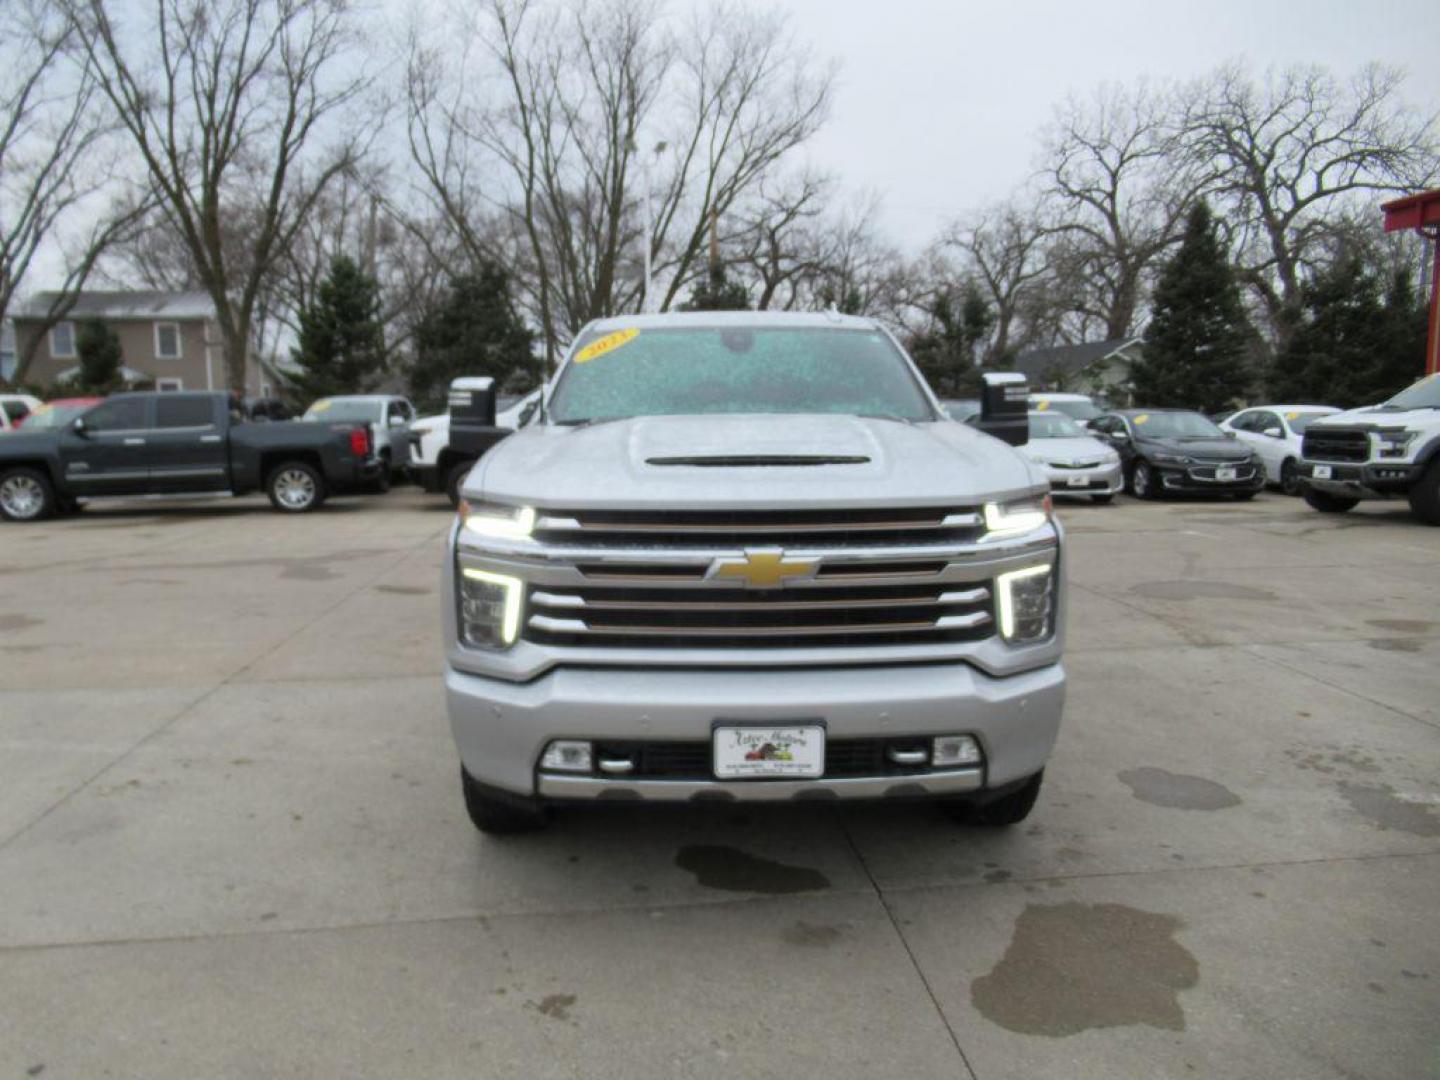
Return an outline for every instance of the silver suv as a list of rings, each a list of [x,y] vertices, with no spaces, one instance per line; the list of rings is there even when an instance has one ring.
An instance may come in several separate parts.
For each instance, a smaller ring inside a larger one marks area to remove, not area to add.
[[[873,320],[822,314],[698,313],[606,319],[585,327],[553,384],[541,420],[487,452],[466,481],[445,567],[446,689],[468,811],[482,831],[511,831],[543,822],[548,804],[604,799],[651,801],[930,798],[946,800],[972,821],[1010,825],[1029,814],[1056,736],[1064,698],[1062,529],[1051,517],[1046,475],[999,439],[949,421],[896,340]]]

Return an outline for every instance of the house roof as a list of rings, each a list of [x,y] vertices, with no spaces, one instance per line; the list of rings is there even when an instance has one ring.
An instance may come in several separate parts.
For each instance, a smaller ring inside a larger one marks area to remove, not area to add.
[[[1141,338],[1123,338],[1033,350],[1020,354],[1012,365],[1019,371],[1034,379],[1053,371],[1069,374],[1082,370],[1121,351],[1128,346],[1139,343]]]
[[[82,291],[66,317],[73,320],[94,317],[119,320],[130,319],[162,319],[181,320],[210,318],[215,314],[214,304],[207,293],[199,291],[182,291],[119,290],[115,291]],[[14,313],[16,319],[43,318],[59,294],[52,292],[42,292],[34,295]]]

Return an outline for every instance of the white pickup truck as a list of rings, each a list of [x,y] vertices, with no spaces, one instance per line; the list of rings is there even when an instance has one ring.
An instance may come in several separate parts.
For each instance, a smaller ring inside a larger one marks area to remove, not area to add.
[[[1430,375],[1380,405],[1335,414],[1311,423],[1304,434],[1299,472],[1306,502],[1323,513],[1344,513],[1365,499],[1406,497],[1416,518],[1430,525],[1440,525],[1440,373]]]
[[[475,460],[474,456],[453,451],[450,446],[450,416],[448,412],[419,418],[409,426],[409,472],[422,489],[431,492],[445,491],[453,505],[458,503],[460,485]],[[498,413],[495,418],[497,427],[517,429],[532,421],[539,409],[541,390],[535,390]]]

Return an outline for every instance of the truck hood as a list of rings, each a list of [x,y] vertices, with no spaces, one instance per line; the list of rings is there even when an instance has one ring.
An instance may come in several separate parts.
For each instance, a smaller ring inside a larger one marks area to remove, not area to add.
[[[520,430],[487,452],[464,486],[465,497],[560,508],[642,507],[703,508],[718,504],[758,508],[802,506],[964,504],[1016,497],[1049,488],[1043,474],[1012,448],[974,429],[947,421],[914,424],[855,416],[801,414],[639,417],[578,427],[543,425]]]
[[[1355,426],[1400,427],[1433,427],[1440,423],[1440,412],[1433,408],[1426,408],[1409,410],[1387,409],[1375,406],[1371,406],[1324,416],[1323,420],[1312,421],[1310,427]]]

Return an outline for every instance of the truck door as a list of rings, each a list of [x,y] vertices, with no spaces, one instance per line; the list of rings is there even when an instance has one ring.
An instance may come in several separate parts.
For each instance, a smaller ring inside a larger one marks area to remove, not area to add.
[[[150,468],[147,443],[151,433],[152,397],[145,395],[122,395],[109,398],[80,417],[82,428],[68,427],[60,438],[59,451],[65,482],[73,495],[84,497],[148,494],[150,490]]]
[[[156,396],[154,423],[148,442],[152,473],[152,485],[155,492],[178,493],[224,491],[229,487],[227,443],[216,411],[224,404],[218,395],[171,392]]]

